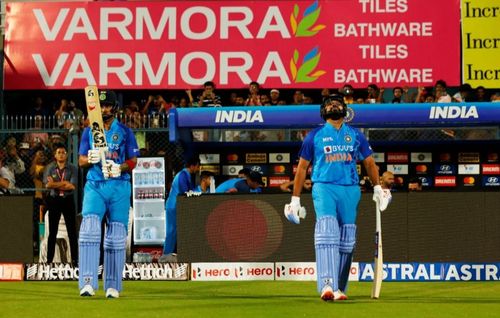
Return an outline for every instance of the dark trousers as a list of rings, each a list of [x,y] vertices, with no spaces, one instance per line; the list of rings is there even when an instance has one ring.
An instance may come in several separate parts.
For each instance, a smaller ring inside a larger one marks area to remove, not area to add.
[[[49,231],[47,251],[47,263],[51,263],[54,257],[56,241],[61,213],[64,217],[69,240],[72,262],[77,264],[78,260],[78,241],[76,229],[76,213],[73,195],[65,197],[47,197],[47,207],[49,211]]]

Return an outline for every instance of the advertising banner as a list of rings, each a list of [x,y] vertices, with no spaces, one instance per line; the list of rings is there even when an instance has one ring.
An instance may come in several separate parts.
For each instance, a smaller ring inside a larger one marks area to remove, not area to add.
[[[396,85],[433,85],[437,79],[443,79],[452,86],[460,83],[460,2],[456,0],[433,1],[431,10],[419,0],[371,1],[311,0],[307,1],[217,1],[108,2],[8,3],[6,13],[5,48],[5,89],[77,89],[93,83],[102,88],[126,89],[195,88],[210,80],[220,88],[242,88],[254,80],[268,88],[313,88],[338,87],[348,82],[358,89],[372,83],[392,87]]]
[[[462,0],[461,8],[462,22],[462,30],[463,82],[468,83],[473,87],[482,86],[486,88],[496,88],[500,87],[500,69],[498,61],[500,60],[500,30],[499,26],[500,12],[500,0]]]

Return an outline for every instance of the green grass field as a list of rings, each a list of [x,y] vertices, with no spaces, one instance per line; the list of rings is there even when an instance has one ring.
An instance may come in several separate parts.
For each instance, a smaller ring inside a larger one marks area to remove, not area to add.
[[[315,291],[315,282],[147,282],[125,281],[123,291],[120,299],[105,299],[102,289],[92,298],[78,297],[77,282],[0,282],[0,317],[75,317],[84,318],[107,317],[268,317],[388,317],[500,317],[500,282],[414,283],[384,283],[380,300],[370,300],[371,283],[350,283],[349,300],[344,302],[328,303],[321,301]]]

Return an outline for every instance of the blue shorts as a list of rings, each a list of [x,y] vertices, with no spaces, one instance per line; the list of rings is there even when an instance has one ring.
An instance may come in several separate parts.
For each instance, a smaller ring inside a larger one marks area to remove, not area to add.
[[[126,180],[109,180],[105,181],[87,181],[84,188],[84,193],[82,211],[83,216],[94,215],[98,215],[102,219],[107,211],[109,222],[119,222],[125,225],[126,229],[128,226],[129,212],[130,206],[131,188],[130,181]]]
[[[348,224],[355,224],[357,213],[357,209],[361,196],[361,192],[358,185],[349,186],[337,185],[329,183],[314,183],[312,191],[312,195],[314,207],[317,219],[326,216],[332,216],[338,219],[339,225]]]

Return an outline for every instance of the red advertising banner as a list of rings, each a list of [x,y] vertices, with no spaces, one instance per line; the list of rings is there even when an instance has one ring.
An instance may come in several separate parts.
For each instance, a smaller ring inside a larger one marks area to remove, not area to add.
[[[449,85],[458,85],[460,81],[460,4],[458,0],[444,0],[423,4],[421,0],[363,0],[297,1],[222,1],[102,2],[7,3],[5,46],[5,89],[77,89],[89,84],[96,84],[100,87],[120,89],[145,89],[198,87],[206,81],[213,80],[219,88],[241,88],[255,80],[267,88],[313,88],[336,87],[349,83],[356,87],[365,87],[371,83],[389,87],[397,85],[432,85],[437,79],[445,79]]]

